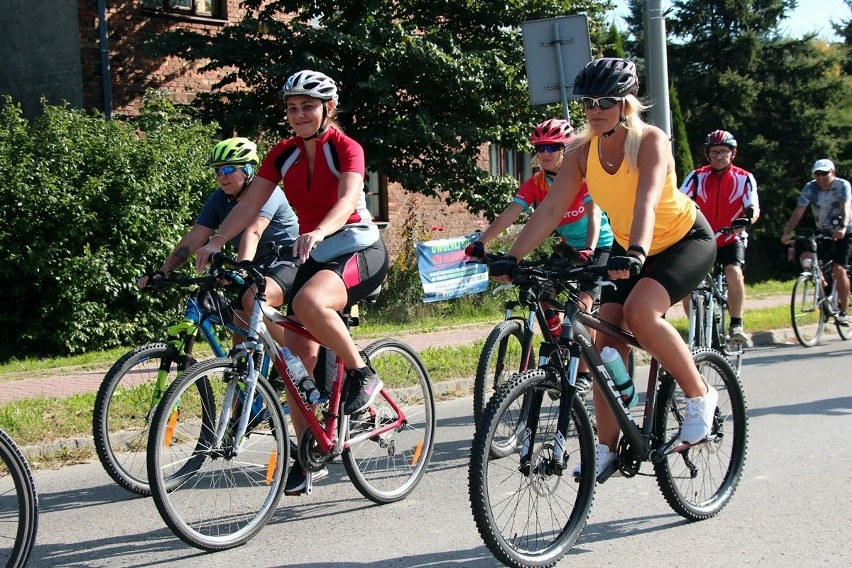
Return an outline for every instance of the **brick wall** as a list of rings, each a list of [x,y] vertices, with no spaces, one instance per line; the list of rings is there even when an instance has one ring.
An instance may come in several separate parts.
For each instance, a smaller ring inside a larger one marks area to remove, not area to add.
[[[136,49],[139,43],[167,30],[184,28],[215,35],[227,22],[202,18],[188,19],[144,10],[138,0],[107,1],[107,22],[112,86],[113,112],[120,114],[136,114],[141,106],[141,99],[147,87],[168,91],[177,103],[190,103],[198,92],[207,91],[220,76],[216,73],[201,73],[198,69],[207,62],[203,61],[189,63],[176,57],[152,58]],[[104,110],[97,4],[94,0],[78,2],[84,108]],[[246,10],[240,8],[241,0],[225,0],[229,21],[239,21]]]

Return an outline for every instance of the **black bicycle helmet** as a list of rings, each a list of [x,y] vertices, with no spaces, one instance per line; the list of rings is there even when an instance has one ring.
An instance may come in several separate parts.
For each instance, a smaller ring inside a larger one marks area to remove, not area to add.
[[[588,63],[577,75],[574,82],[573,94],[579,96],[603,97],[607,96],[620,97],[637,94],[639,83],[635,64],[631,61],[619,58],[599,58]]]
[[[716,130],[707,135],[703,147],[705,154],[708,152],[709,148],[713,146],[724,145],[733,150],[737,150],[737,142],[733,135],[729,132],[724,130]]]

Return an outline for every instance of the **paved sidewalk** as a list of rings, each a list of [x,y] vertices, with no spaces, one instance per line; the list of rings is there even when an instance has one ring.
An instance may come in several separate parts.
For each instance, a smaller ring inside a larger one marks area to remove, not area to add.
[[[54,374],[47,372],[38,372],[39,377],[0,382],[0,403],[42,396],[53,397],[65,397],[79,393],[97,391],[108,368],[82,370],[66,369]],[[402,335],[397,338],[412,346],[418,352],[428,348],[470,344],[478,340],[484,340],[495,324],[463,325],[437,331]],[[770,345],[778,343],[788,343],[795,340],[789,330],[753,333],[754,345]],[[746,300],[749,309],[788,304],[790,296],[782,295],[762,299]],[[676,305],[671,315],[679,318],[683,312]],[[357,342],[365,347],[373,338],[362,338]]]

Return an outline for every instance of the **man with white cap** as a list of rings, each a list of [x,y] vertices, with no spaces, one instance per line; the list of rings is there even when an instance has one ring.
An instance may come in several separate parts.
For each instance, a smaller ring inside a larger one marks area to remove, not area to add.
[[[852,320],[847,314],[850,284],[846,271],[846,267],[852,247],[852,209],[849,204],[852,200],[852,188],[849,181],[835,176],[835,165],[830,159],[820,159],[813,164],[812,171],[814,179],[806,184],[802,190],[796,207],[786,225],[780,242],[788,245],[792,240],[791,234],[801,219],[806,209],[810,205],[818,229],[830,234],[833,239],[831,249],[822,251],[822,255],[830,257],[832,261],[832,274],[837,284],[840,312],[836,317],[837,323],[849,325]]]

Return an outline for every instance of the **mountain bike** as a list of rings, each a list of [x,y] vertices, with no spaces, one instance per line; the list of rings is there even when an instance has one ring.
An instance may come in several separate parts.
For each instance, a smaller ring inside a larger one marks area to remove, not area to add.
[[[37,534],[39,515],[37,494],[32,472],[25,457],[17,445],[6,432],[0,429],[0,563],[10,568],[17,568],[25,566],[31,553]]]
[[[160,289],[172,286],[188,287],[197,286],[195,293],[187,299],[183,320],[167,328],[168,341],[151,343],[137,347],[117,360],[106,374],[97,393],[93,413],[93,432],[95,448],[99,459],[105,470],[116,483],[134,493],[145,496],[150,495],[145,454],[151,417],[165,390],[178,374],[192,366],[196,361],[193,355],[195,343],[200,338],[208,344],[214,357],[226,357],[227,350],[218,339],[217,329],[223,326],[233,333],[244,336],[246,332],[233,322],[233,310],[227,300],[216,290],[240,277],[235,272],[218,269],[200,277],[185,277],[171,273],[169,277],[153,281],[149,288]],[[266,376],[269,369],[268,356],[262,363],[261,373]]]
[[[535,278],[526,278],[524,273],[519,273],[511,283],[501,285],[494,289],[494,293],[513,288],[517,288],[517,298],[505,301],[505,319],[489,333],[479,359],[474,385],[474,417],[477,424],[481,422],[486,404],[498,386],[507,381],[512,374],[523,372],[535,366],[534,354],[536,323],[544,341],[554,342],[558,337],[551,328],[549,321],[555,314],[564,312],[565,304],[557,298],[570,290],[569,284],[558,282],[548,282]],[[521,261],[521,266],[534,267],[546,267],[573,262],[557,255],[537,260]],[[633,378],[635,366],[634,353],[631,349],[627,364],[628,374]],[[503,255],[487,254],[480,261],[488,264],[500,259]],[[591,414],[594,402],[587,395],[590,389],[583,396]],[[492,451],[499,453],[504,450],[495,446]],[[596,301],[592,309],[595,313],[599,305]],[[516,315],[517,308],[521,308],[520,313]]]
[[[552,566],[570,550],[582,531],[593,502],[596,484],[604,482],[617,471],[627,478],[637,475],[643,462],[651,462],[661,492],[674,511],[692,521],[715,516],[730,501],[739,482],[746,457],[747,435],[746,405],[738,377],[726,359],[718,352],[704,347],[693,351],[694,362],[710,386],[720,392],[711,434],[695,445],[680,442],[680,429],[685,413],[685,397],[673,377],[652,357],[641,425],[624,404],[590,338],[589,328],[638,348],[634,335],[580,310],[572,293],[566,307],[566,320],[557,343],[543,342],[539,348],[539,356],[550,363],[514,376],[498,388],[486,407],[483,423],[477,424],[471,452],[469,487],[472,511],[479,532],[490,551],[504,564],[517,567]],[[585,406],[576,394],[576,375],[580,356],[587,362],[594,380],[624,433],[616,449],[617,459],[596,478],[596,442]],[[517,271],[545,280],[575,281],[602,278],[606,269],[586,267],[547,270],[518,267]],[[494,442],[514,449],[505,457],[495,457],[490,450]],[[581,466],[577,478],[569,473],[577,463]],[[518,421],[525,425],[519,434]]]
[[[796,251],[805,253],[799,257],[802,269],[794,285],[791,300],[791,320],[794,333],[799,343],[806,348],[819,344],[827,321],[831,318],[835,318],[835,325],[839,335],[844,341],[852,338],[852,327],[837,321],[836,317],[840,310],[836,284],[832,274],[832,261],[821,262],[818,252],[820,242],[832,241],[831,235],[824,232],[807,230],[795,237]],[[847,273],[852,279],[852,272],[847,265]]]
[[[716,262],[711,273],[691,292],[688,317],[689,325],[687,343],[690,348],[711,347],[724,355],[738,375],[740,374],[742,358],[746,344],[738,341],[731,341],[728,332],[730,319],[728,314],[727,283],[723,265]],[[750,226],[750,219],[734,219],[731,227],[721,228],[715,235],[728,234],[739,228]]]
[[[266,282],[250,261],[239,262],[218,253],[211,258],[214,266],[228,265],[246,271],[246,279],[258,289],[246,340],[233,356],[198,363],[186,371],[169,386],[152,419],[148,445],[148,474],[156,507],[168,526],[186,543],[210,552],[242,545],[260,531],[274,512],[284,488],[290,462],[287,427],[279,398],[282,393],[257,370],[257,362],[269,351],[286,391],[291,412],[298,412],[308,426],[298,441],[294,465],[312,473],[320,470],[332,459],[340,456],[350,479],[361,494],[377,504],[391,503],[407,496],[421,480],[432,455],[435,424],[435,403],[429,375],[414,349],[395,339],[380,339],[363,349],[364,360],[381,376],[385,385],[375,402],[367,410],[351,416],[343,414],[345,366],[338,356],[328,403],[315,408],[310,405],[311,398],[295,382],[262,317],[313,341],[317,340],[298,323],[262,305]],[[353,316],[347,310],[340,314],[347,326],[351,325]]]

